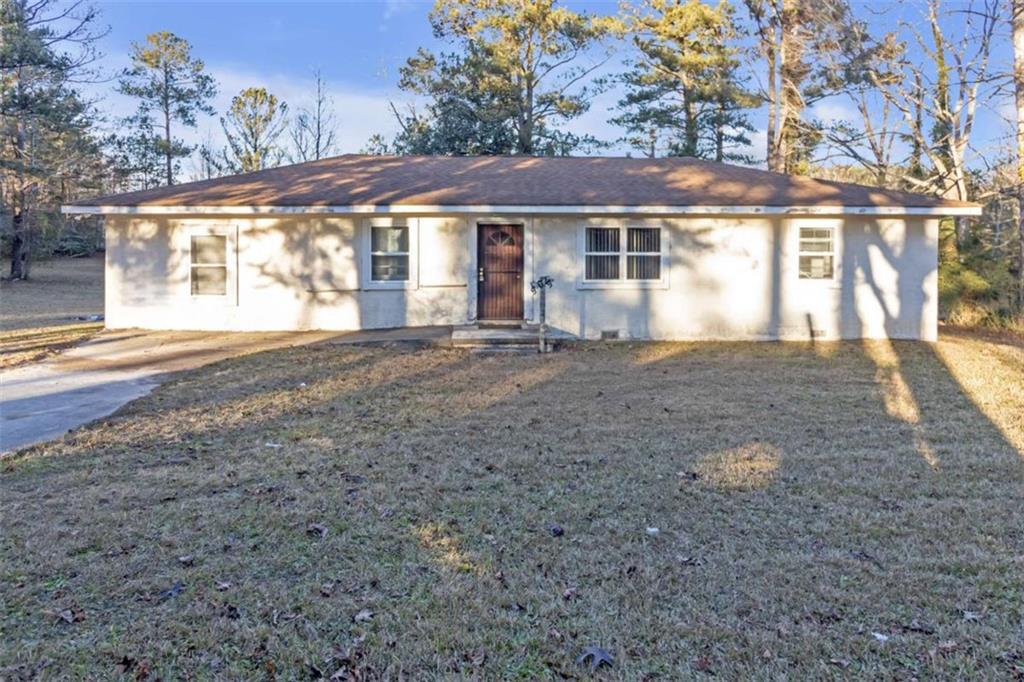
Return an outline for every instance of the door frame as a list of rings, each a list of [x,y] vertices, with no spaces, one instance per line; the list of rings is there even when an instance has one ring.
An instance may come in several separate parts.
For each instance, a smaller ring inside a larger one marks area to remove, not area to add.
[[[515,216],[496,214],[476,215],[467,221],[472,229],[468,229],[469,267],[467,275],[471,285],[468,289],[467,304],[467,321],[472,322],[478,321],[478,289],[477,282],[480,226],[492,224],[517,225],[523,228],[523,267],[522,288],[524,321],[532,320],[534,313],[534,302],[529,290],[529,283],[533,279],[534,259],[534,219]]]

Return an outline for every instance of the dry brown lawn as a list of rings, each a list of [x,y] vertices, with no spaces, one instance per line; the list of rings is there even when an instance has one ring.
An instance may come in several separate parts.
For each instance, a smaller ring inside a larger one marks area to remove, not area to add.
[[[93,336],[104,328],[102,323],[90,323],[75,319],[103,313],[103,254],[88,258],[58,258],[33,264],[30,281],[0,281],[0,370],[42,359]]]
[[[235,359],[185,374],[111,417],[7,461],[0,479],[0,678],[279,679],[587,678],[575,659],[588,644],[606,648],[616,662],[594,674],[602,679],[1002,678],[1024,676],[1024,346],[957,335],[936,344],[677,344],[588,346],[548,356],[475,356],[456,351],[323,346],[288,349]]]

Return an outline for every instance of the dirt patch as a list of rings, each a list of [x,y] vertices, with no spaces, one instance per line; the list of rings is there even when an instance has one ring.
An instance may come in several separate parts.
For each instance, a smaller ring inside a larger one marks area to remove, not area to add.
[[[616,663],[599,674],[606,679],[716,675],[723,679],[852,676],[878,678],[1014,677],[1024,665],[1021,643],[1024,451],[1019,365],[1020,348],[957,338],[930,344],[665,344],[597,346],[546,356],[474,356],[456,351],[314,346],[259,353],[188,372],[109,418],[9,461],[0,480],[1,677],[44,671],[43,676],[201,678],[310,677],[539,679],[583,674],[575,659],[591,644],[611,653]]]

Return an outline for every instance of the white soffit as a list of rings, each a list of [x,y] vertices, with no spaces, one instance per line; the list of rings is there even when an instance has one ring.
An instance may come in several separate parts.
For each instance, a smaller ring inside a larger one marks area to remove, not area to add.
[[[511,205],[399,205],[293,206],[87,206],[65,205],[60,210],[66,214],[101,215],[214,215],[339,214],[344,215],[373,214],[519,214],[542,215],[818,215],[933,216],[979,216],[982,212],[981,207],[834,206],[603,206],[593,205],[571,206]]]

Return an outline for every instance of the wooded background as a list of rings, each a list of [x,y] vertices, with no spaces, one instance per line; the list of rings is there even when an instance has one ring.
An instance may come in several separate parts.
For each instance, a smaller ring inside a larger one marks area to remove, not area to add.
[[[398,86],[405,97],[391,102],[398,135],[376,134],[359,150],[337,148],[338,116],[319,71],[304,106],[291,107],[257,82],[239,92],[219,118],[225,143],[186,144],[180,133],[214,111],[211,103],[219,87],[187,39],[165,31],[142,36],[132,45],[131,67],[118,74],[102,73],[96,45],[107,29],[99,11],[83,1],[0,0],[0,236],[11,279],[29,279],[33,257],[88,254],[103,246],[99,220],[61,216],[59,205],[77,197],[146,188],[317,159],[337,153],[531,155],[599,154],[613,144],[644,156],[690,156],[984,203],[984,217],[942,221],[939,288],[943,315],[955,323],[1024,327],[1024,0],[907,0],[917,21],[868,22],[868,6],[845,0],[634,0],[610,14],[587,13],[551,0],[438,0],[426,17],[444,50],[415,49],[401,69]],[[612,141],[574,133],[572,123],[589,110],[596,94],[614,92],[618,104],[608,116],[620,136]],[[111,89],[138,102],[137,111],[117,121],[117,133],[103,133],[105,117],[81,85],[109,81]],[[1010,112],[992,144],[979,149],[975,126],[981,107]],[[827,98],[842,98],[856,114],[849,120],[818,121],[812,107]],[[991,56],[1001,40],[1012,43],[1013,68],[998,66]],[[623,67],[619,73],[607,73],[612,54]],[[763,147],[752,144],[756,131],[765,131]]]

